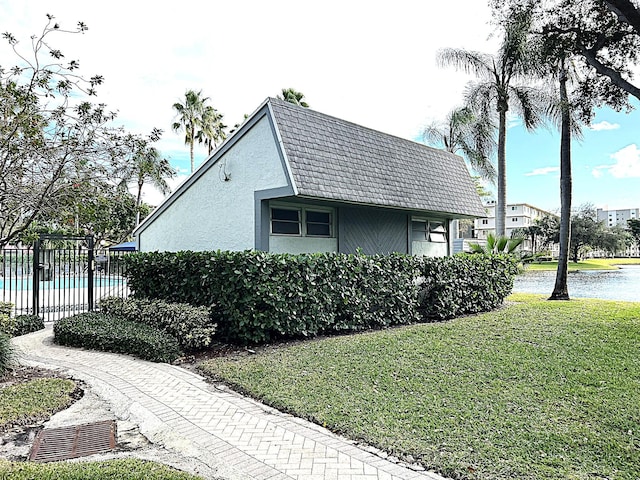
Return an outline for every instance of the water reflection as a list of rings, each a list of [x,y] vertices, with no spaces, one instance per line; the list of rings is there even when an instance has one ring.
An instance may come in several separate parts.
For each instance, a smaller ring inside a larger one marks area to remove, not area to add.
[[[593,298],[640,302],[640,265],[626,265],[617,270],[600,270],[569,272],[568,287],[570,297],[583,298]],[[531,293],[548,295],[552,293],[555,281],[556,271],[526,271],[525,273],[517,276],[514,282],[514,292],[521,293]]]

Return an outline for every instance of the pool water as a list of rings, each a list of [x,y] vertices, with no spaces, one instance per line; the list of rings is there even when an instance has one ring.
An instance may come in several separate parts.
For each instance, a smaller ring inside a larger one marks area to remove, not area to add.
[[[40,281],[40,290],[70,289],[79,288],[86,288],[88,285],[88,277],[73,277],[57,277],[50,281]],[[5,278],[0,277],[0,290],[11,291],[19,291],[32,290],[33,286],[33,281],[32,277]],[[125,283],[125,279],[118,277],[102,277],[96,276],[93,280],[94,287],[107,287],[121,285]]]

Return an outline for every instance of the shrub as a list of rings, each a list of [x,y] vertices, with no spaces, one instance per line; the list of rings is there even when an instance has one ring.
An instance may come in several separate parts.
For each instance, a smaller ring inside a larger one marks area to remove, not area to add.
[[[10,339],[10,336],[5,333],[0,332],[0,377],[4,376],[10,365],[12,361],[13,357],[13,350]]]
[[[475,313],[492,310],[502,304],[505,297],[510,294],[513,287],[513,280],[518,271],[518,260],[510,255],[471,255],[463,254],[451,257],[433,258],[426,258],[421,261],[421,270],[419,299],[421,312],[425,318],[438,320],[450,318],[458,315]]]
[[[13,303],[7,302],[0,302],[0,315],[3,315],[10,316],[13,310]]]
[[[511,290],[516,260],[504,255],[465,255],[441,258],[420,258],[403,255],[373,256],[333,254],[289,255],[251,251],[241,252],[219,252],[139,253],[125,257],[128,280],[136,298],[158,299],[209,307],[218,326],[218,333],[226,340],[242,343],[265,342],[280,337],[303,337],[324,333],[353,331],[414,322],[420,318],[419,313],[428,319],[446,319],[456,315],[488,310],[499,305]]]
[[[0,332],[8,335],[13,337],[13,333],[15,326],[15,319],[11,317],[7,314],[0,314]]]
[[[172,362],[182,355],[178,342],[174,337],[151,326],[98,312],[88,312],[61,319],[54,324],[54,341],[61,345],[80,347],[111,352],[132,354],[143,359],[158,362]]]
[[[12,336],[18,336],[23,335],[37,331],[45,328],[44,319],[36,315],[19,315],[14,318],[14,328]]]
[[[182,347],[187,350],[196,350],[204,348],[211,344],[216,331],[216,324],[210,317],[209,308],[203,307],[196,307],[183,303],[171,303],[160,300],[138,299],[133,298],[125,299],[114,297],[102,299],[100,305],[101,311],[109,315],[124,318],[131,321],[137,321],[160,329],[176,338]]]

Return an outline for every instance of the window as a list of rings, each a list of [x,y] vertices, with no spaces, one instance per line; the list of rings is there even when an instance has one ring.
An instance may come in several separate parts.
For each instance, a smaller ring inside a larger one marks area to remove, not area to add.
[[[483,219],[482,222],[483,225],[488,225],[488,219]]]
[[[331,237],[331,228],[332,224],[330,212],[306,210],[306,235],[308,236]]]
[[[271,234],[278,235],[303,236],[316,237],[333,237],[333,216],[331,211],[314,210],[303,208],[293,208],[271,207]]]
[[[512,220],[512,222],[518,222],[518,217],[513,217]]]
[[[428,238],[428,222],[424,220],[412,220],[412,241],[426,241]]]
[[[443,222],[435,221],[430,221],[418,219],[412,219],[412,241],[427,241],[435,243],[446,243],[447,239],[445,226]]]
[[[301,235],[300,222],[300,209],[271,208],[271,234],[294,235]]]
[[[443,222],[429,222],[429,241],[437,243],[446,243],[446,230]]]
[[[517,206],[511,206],[511,210],[514,211],[518,210],[517,209]]]

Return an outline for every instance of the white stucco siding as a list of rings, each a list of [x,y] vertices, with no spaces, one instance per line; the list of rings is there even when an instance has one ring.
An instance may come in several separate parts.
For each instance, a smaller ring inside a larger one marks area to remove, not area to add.
[[[177,191],[173,200],[160,215],[139,233],[138,242],[141,251],[218,250],[242,250],[255,248],[255,209],[254,192],[267,189],[287,187],[288,183],[268,119],[264,116],[214,164],[183,192]],[[229,180],[225,182],[225,172]]]
[[[447,256],[447,243],[437,243],[425,241],[417,241],[413,240],[412,243],[412,251],[413,255],[419,256],[440,257]]]
[[[269,239],[269,251],[273,253],[288,253],[295,254],[325,252],[323,253],[333,252],[337,252],[338,248],[337,238],[324,238],[302,237],[292,237],[271,235]]]

